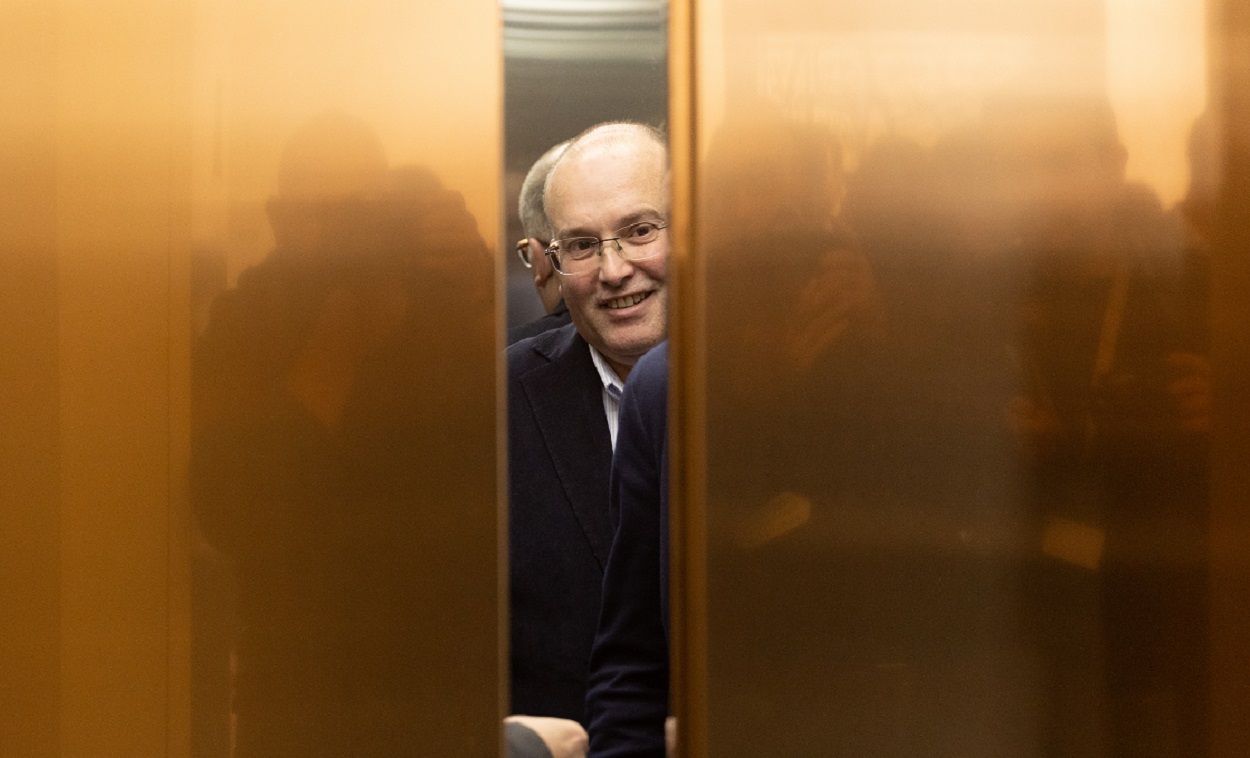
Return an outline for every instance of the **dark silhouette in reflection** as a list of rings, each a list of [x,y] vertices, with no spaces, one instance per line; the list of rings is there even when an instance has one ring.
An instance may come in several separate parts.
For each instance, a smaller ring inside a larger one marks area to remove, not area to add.
[[[709,484],[709,665],[713,707],[738,715],[713,731],[711,753],[754,755],[904,755],[920,709],[906,692],[929,683],[911,672],[914,658],[903,653],[919,626],[952,640],[955,625],[915,600],[926,593],[916,583],[941,586],[942,579],[916,570],[925,525],[905,517],[923,509],[902,499],[906,481],[920,480],[937,489],[932,463],[904,453],[903,378],[892,368],[876,280],[858,243],[834,217],[841,179],[837,171],[811,172],[820,155],[836,151],[818,131],[764,115],[742,132],[719,134],[706,163],[706,183],[727,197],[707,208],[708,364],[716,373],[707,398]]]
[[[845,216],[861,237],[880,284],[889,334],[886,361],[907,378],[887,400],[900,410],[902,423],[881,425],[902,475],[889,484],[890,495],[922,508],[911,520],[943,516],[964,537],[996,523],[995,561],[983,561],[933,594],[945,614],[961,596],[985,598],[981,618],[997,616],[1003,648],[967,629],[964,642],[987,652],[969,671],[1018,666],[990,711],[965,713],[950,726],[918,731],[928,755],[971,755],[969,744],[1017,755],[1202,755],[1205,750],[1205,681],[1206,379],[1205,296],[1201,260],[1182,244],[1180,227],[1148,189],[1124,181],[1125,157],[1108,104],[1101,99],[1001,97],[986,102],[984,122],[976,129],[946,135],[931,150],[893,139],[873,146],[850,181]],[[975,704],[987,682],[964,689],[949,676],[942,696]],[[979,732],[984,739],[959,747],[957,732],[974,735],[994,712],[1018,725]],[[898,590],[919,602],[924,584],[920,581]],[[976,539],[954,552],[976,557]],[[995,607],[989,580],[997,582],[1001,613]],[[912,711],[913,726],[923,723],[924,713]],[[996,648],[1008,655],[993,663]]]
[[[1204,755],[1206,750],[1207,326],[1199,189],[1182,206],[1195,231],[1187,244],[1179,216],[1164,209],[1152,190],[1125,180],[1125,153],[1105,99],[1003,97],[987,100],[981,123],[944,135],[930,148],[892,136],[869,147],[848,179],[841,217],[813,198],[836,196],[786,160],[822,149],[796,135],[815,133],[783,122],[716,143],[708,157],[705,179],[721,198],[702,208],[708,244],[708,365],[722,371],[708,397],[709,536],[713,695],[747,715],[712,735],[745,754],[988,756]]]
[[[1022,391],[1008,411],[1021,444],[1041,550],[1030,570],[1048,685],[1050,754],[1090,754],[1105,740],[1110,755],[1205,755],[1205,641],[1206,443],[1171,387],[1200,373],[1207,342],[1178,224],[1148,188],[1125,182],[1125,157],[1109,106],[1101,100],[1039,100],[997,102],[988,119],[992,141],[1019,192],[1020,208],[1010,263],[1018,288],[1013,304]],[[1105,692],[1095,683],[1104,675]]]
[[[495,628],[473,629],[473,621],[495,617],[495,572],[468,548],[495,531],[494,493],[493,480],[464,478],[462,457],[491,449],[495,425],[492,363],[465,346],[491,347],[491,309],[465,305],[490,301],[492,263],[462,198],[417,166],[390,169],[370,127],[340,114],[326,114],[292,134],[281,159],[277,193],[268,207],[277,247],[214,304],[209,325],[196,348],[191,493],[196,515],[209,541],[236,560],[241,623],[234,696],[238,756],[332,756],[469,755],[481,750],[495,713],[465,713],[457,684],[494,679],[494,661],[477,653],[495,648]],[[455,661],[463,680],[448,678],[449,661]]]

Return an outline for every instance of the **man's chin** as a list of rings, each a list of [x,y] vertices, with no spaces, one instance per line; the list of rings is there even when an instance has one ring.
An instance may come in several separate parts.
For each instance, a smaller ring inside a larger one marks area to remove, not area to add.
[[[652,335],[644,336],[633,339],[621,339],[609,341],[601,352],[619,362],[630,366],[646,353],[663,341],[664,336],[661,332],[659,336]]]

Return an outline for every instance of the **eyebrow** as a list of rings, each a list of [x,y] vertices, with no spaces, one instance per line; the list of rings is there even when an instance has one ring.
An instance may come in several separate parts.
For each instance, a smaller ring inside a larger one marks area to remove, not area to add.
[[[612,231],[619,230],[641,221],[650,221],[663,219],[663,215],[656,209],[648,207],[630,213],[619,219]],[[598,234],[584,227],[574,227],[568,230],[555,234],[553,239],[566,239],[580,237],[593,237],[598,238]]]

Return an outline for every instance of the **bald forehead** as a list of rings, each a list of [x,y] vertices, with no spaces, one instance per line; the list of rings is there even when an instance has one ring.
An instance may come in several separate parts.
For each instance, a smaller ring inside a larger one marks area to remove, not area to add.
[[[550,218],[553,212],[553,199],[559,195],[564,177],[576,166],[588,159],[597,160],[618,156],[622,160],[654,162],[654,169],[667,176],[667,144],[655,130],[641,124],[609,124],[594,128],[574,140],[551,169],[544,192],[544,207],[546,215]]]
[[[633,144],[638,143],[649,144],[665,154],[668,147],[662,136],[655,129],[641,124],[627,123],[610,123],[593,127],[574,139],[570,144],[562,157],[568,156],[575,157],[581,152],[597,147],[616,144]]]

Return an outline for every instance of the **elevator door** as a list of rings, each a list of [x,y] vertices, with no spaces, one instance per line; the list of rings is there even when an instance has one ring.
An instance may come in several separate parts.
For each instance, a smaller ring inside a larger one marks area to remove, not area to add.
[[[1231,754],[1243,727],[1234,718],[1247,644],[1235,601],[1243,580],[1245,458],[1244,320],[1244,83],[1224,56],[1237,56],[1239,19],[1220,4],[1167,0],[1148,2],[761,2],[726,0],[677,6],[672,31],[675,204],[681,221],[672,396],[679,458],[674,532],[675,700],[686,754],[718,756],[1115,756]]]
[[[498,484],[496,261],[502,162],[502,86],[499,11],[492,1],[377,3],[198,0],[142,2],[6,3],[0,11],[3,111],[0,121],[0,438],[3,625],[0,753],[16,756],[497,755],[503,706],[501,554]]]

